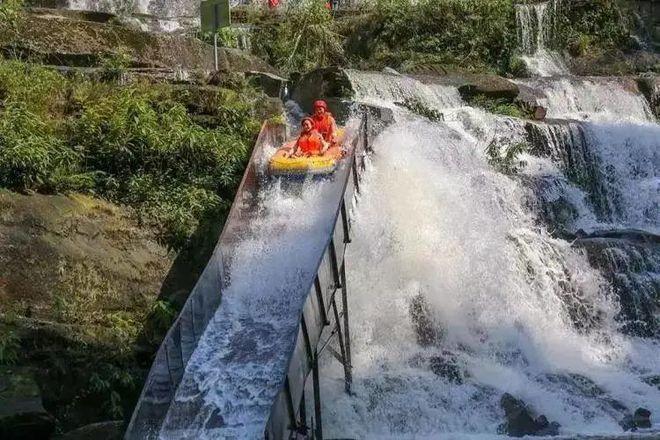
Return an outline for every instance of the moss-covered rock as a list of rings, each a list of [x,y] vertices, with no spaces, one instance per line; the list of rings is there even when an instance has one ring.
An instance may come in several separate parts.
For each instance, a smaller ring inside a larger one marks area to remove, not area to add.
[[[213,47],[195,38],[178,35],[145,32],[132,26],[125,25],[112,20],[105,21],[100,18],[94,21],[81,17],[77,13],[63,14],[58,11],[47,14],[41,9],[38,13],[29,13],[19,27],[17,36],[0,38],[0,48],[10,54],[28,56],[38,59],[47,64],[73,66],[97,66],[110,55],[120,54],[127,57],[131,67],[157,68],[173,68],[210,70],[214,68]],[[219,68],[223,71],[245,72],[250,71],[278,74],[276,70],[263,61],[239,50],[227,48],[219,48]]]
[[[162,284],[174,258],[157,241],[155,232],[137,224],[131,211],[91,197],[78,195],[63,196],[26,195],[0,190],[0,311],[0,325],[18,338],[20,346],[13,361],[19,366],[29,367],[41,389],[45,408],[56,417],[58,429],[67,430],[88,423],[119,417],[129,411],[149,363],[148,358],[143,362],[137,357],[138,345],[147,338],[155,318],[172,319],[173,311],[167,317],[157,306]],[[7,372],[0,374],[0,380],[7,380]]]

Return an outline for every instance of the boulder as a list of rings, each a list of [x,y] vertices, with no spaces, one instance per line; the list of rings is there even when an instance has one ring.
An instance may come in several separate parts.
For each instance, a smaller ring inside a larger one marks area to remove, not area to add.
[[[0,422],[0,437],[4,440],[32,440],[49,439],[54,429],[55,419],[44,409],[41,396],[40,390],[33,376],[27,369],[17,368],[5,368],[0,371]]]
[[[637,408],[633,415],[633,422],[636,428],[651,428],[652,424],[651,423],[651,413],[648,409],[642,408]]]
[[[257,71],[247,71],[245,74],[248,81],[257,87],[263,90],[267,96],[277,98],[281,96],[287,85],[287,80],[284,78],[272,73]]]
[[[504,393],[501,398],[500,403],[505,412],[506,422],[501,425],[498,430],[501,433],[506,434],[512,437],[522,437],[527,435],[546,436],[554,436],[559,434],[560,425],[556,422],[549,422],[546,416],[542,415],[535,417],[533,411],[521,400],[517,399],[509,393]]]
[[[124,432],[124,425],[123,421],[106,421],[83,426],[67,433],[62,436],[59,440],[121,440]]]
[[[549,422],[545,415],[540,415],[535,421],[536,425],[540,428],[534,435],[541,436],[555,436],[559,435],[560,424],[556,422]]]
[[[637,78],[637,81],[639,89],[648,101],[650,106],[656,117],[660,119],[660,76],[645,76]]]
[[[431,371],[435,374],[448,380],[448,381],[459,385],[464,383],[464,373],[453,357],[444,355],[437,355],[429,358],[429,364]]]
[[[354,91],[351,83],[344,69],[333,67],[328,68],[318,69],[301,76],[294,86],[292,93],[292,99],[296,101],[302,108],[306,112],[310,113],[313,109],[313,102],[320,98],[327,101],[331,111],[335,114],[343,114],[345,109],[341,108],[344,100],[352,99],[354,96]]]
[[[636,430],[632,415],[626,415],[619,423],[619,424],[624,431],[634,431]]]
[[[535,420],[526,406],[523,401],[517,399],[507,392],[501,396],[500,404],[505,412],[506,421],[502,431],[508,435],[514,437],[521,437],[527,435],[531,435],[537,432],[538,428]]]
[[[513,100],[518,96],[519,92],[518,85],[502,77],[495,75],[487,75],[465,74],[462,77],[463,84],[459,85],[458,89],[462,97],[467,100],[476,96],[481,95],[489,98]]]
[[[410,76],[425,84],[436,84],[457,87],[463,99],[469,101],[478,96],[480,96],[491,99],[502,99],[509,102],[513,102],[518,97],[520,90],[517,84],[501,76],[490,74],[478,74],[462,71],[449,71],[451,72],[433,74],[428,72],[410,74]]]
[[[409,312],[413,327],[417,337],[417,342],[421,347],[426,347],[440,344],[443,337],[443,331],[440,325],[433,318],[425,298],[421,293],[412,298],[409,308]]]

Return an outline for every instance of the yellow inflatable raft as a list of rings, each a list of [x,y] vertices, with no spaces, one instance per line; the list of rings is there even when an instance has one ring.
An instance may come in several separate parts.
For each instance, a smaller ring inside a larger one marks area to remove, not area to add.
[[[317,175],[330,174],[337,168],[339,160],[344,156],[340,146],[343,140],[345,130],[341,129],[338,132],[339,141],[328,149],[325,154],[320,156],[298,157],[286,157],[285,153],[291,151],[295,144],[295,141],[286,143],[280,148],[277,151],[269,161],[269,170],[271,175]]]

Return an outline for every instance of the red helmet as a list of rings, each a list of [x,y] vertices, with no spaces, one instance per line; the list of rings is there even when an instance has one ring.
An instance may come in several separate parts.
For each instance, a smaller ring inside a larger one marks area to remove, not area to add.
[[[314,109],[319,108],[323,108],[327,111],[328,107],[327,103],[323,100],[316,100],[313,105]]]

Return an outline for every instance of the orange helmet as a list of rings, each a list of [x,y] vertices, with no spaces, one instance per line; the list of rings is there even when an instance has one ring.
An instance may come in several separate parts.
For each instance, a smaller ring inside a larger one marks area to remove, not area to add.
[[[316,100],[313,105],[314,109],[319,108],[323,108],[327,111],[328,107],[327,103],[323,100]]]

